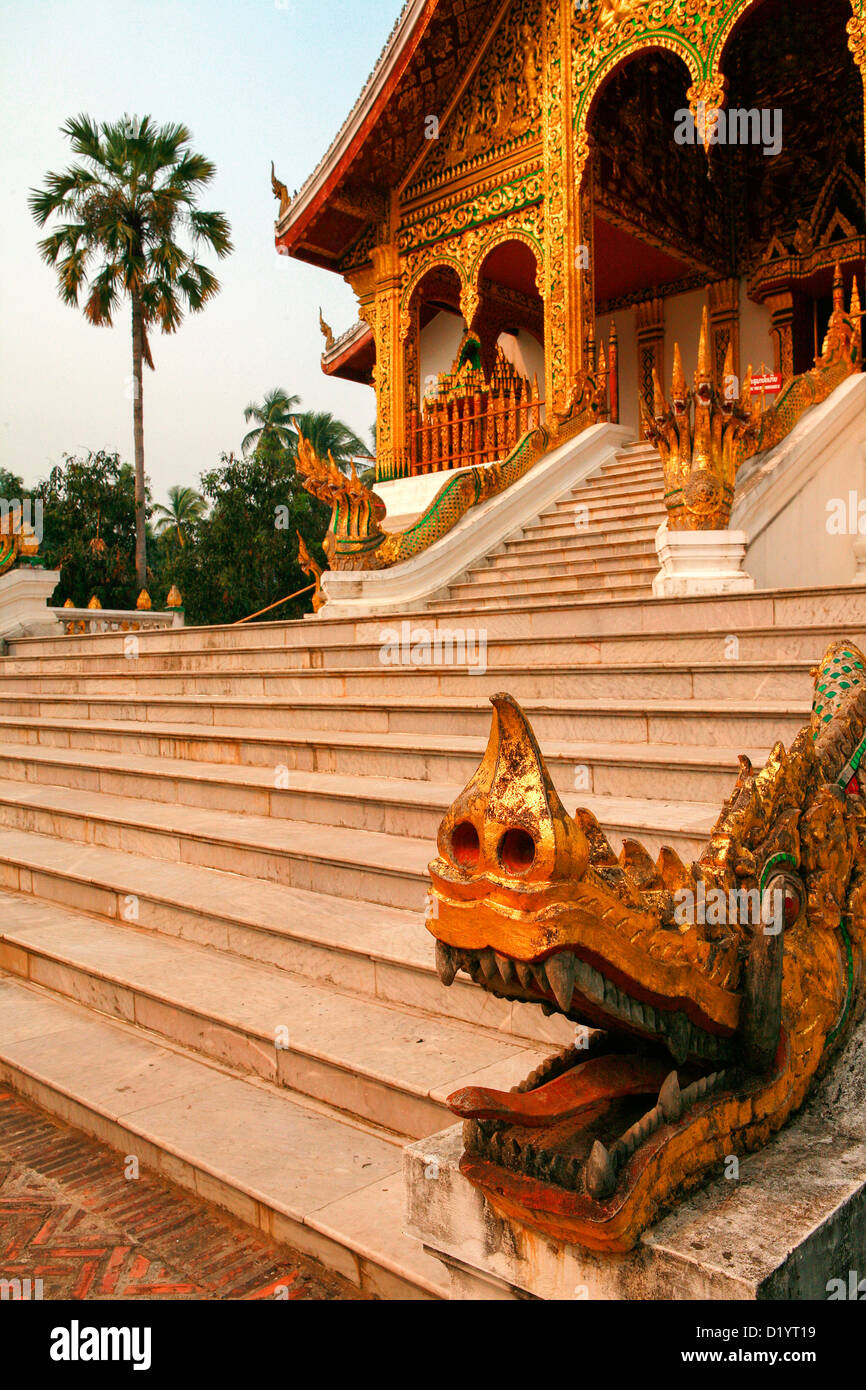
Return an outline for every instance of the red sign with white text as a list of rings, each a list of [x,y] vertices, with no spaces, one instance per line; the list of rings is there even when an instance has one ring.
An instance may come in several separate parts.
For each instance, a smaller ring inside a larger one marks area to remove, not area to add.
[[[753,376],[751,384],[751,392],[753,395],[760,394],[762,391],[768,393],[777,393],[781,391],[782,385],[782,374],[770,373],[757,376]]]

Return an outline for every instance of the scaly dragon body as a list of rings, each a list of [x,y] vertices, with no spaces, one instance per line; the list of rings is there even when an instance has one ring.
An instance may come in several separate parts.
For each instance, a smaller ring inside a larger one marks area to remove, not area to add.
[[[700,861],[688,867],[666,846],[655,863],[640,844],[627,840],[618,858],[590,811],[565,812],[523,711],[508,695],[495,695],[492,733],[481,767],[441,821],[438,857],[430,866],[436,910],[431,919],[440,976],[449,985],[461,969],[490,992],[562,1013],[578,1025],[575,1042],[510,1093],[473,1088],[452,1095],[448,1104],[465,1122],[464,1173],[484,1190],[497,1210],[554,1236],[599,1250],[628,1250],[662,1209],[704,1180],[726,1156],[759,1148],[800,1107],[811,1085],[842,1048],[864,1007],[863,978],[866,943],[866,806],[858,772],[866,750],[866,657],[851,642],[833,644],[818,671],[812,717],[787,752],[780,743],[757,774],[746,759]]]

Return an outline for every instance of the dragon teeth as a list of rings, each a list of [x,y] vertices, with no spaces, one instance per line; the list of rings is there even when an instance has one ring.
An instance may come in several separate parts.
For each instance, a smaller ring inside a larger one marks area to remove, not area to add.
[[[575,970],[575,958],[570,952],[564,952],[551,957],[546,961],[546,974],[552,992],[563,1012],[567,1012],[571,1005],[574,990]]]
[[[480,954],[479,963],[481,972],[488,983],[499,978],[499,973],[493,951],[485,948]]]
[[[498,969],[502,979],[506,984],[511,984],[515,977],[515,968],[514,964],[509,958],[494,951],[494,958]]]
[[[683,1109],[682,1097],[676,1071],[672,1071],[663,1083],[658,1095],[658,1105],[666,1121],[675,1122],[680,1119]]]
[[[585,1179],[587,1190],[593,1198],[601,1200],[611,1195],[616,1187],[616,1170],[608,1152],[602,1143],[596,1139],[593,1145],[585,1170]]]
[[[435,962],[438,975],[442,984],[448,987],[452,984],[457,972],[458,966],[456,955],[451,948],[437,939],[435,950]]]
[[[533,968],[531,964],[520,961],[515,961],[514,964],[518,979],[523,988],[528,989],[532,987],[534,983],[534,977]]]
[[[677,1065],[682,1065],[686,1060],[689,1054],[691,1042],[691,1028],[684,1013],[678,1012],[663,1016],[663,1023],[668,1049]]]

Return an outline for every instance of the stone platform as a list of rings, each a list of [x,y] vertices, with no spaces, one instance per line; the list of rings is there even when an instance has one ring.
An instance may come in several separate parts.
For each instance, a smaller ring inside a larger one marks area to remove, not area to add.
[[[734,1300],[826,1300],[839,1279],[846,1289],[866,1277],[866,1021],[799,1116],[762,1151],[740,1158],[738,1179],[718,1178],[681,1203],[646,1233],[637,1248],[628,1254],[602,1255],[557,1242],[497,1214],[483,1195],[460,1174],[458,1165],[463,1149],[461,1124],[406,1148],[404,1156],[408,1233],[448,1268],[451,1299]]]

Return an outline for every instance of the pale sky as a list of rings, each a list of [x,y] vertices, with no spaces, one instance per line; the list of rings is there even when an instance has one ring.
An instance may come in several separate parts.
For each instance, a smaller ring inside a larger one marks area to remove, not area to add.
[[[0,7],[0,66],[3,94],[0,146],[0,463],[31,485],[67,452],[106,448],[132,461],[131,328],[127,309],[110,329],[93,327],[57,297],[55,272],[37,254],[39,231],[26,208],[28,190],[72,161],[61,123],[79,112],[110,121],[128,112],[187,124],[195,148],[216,162],[217,175],[201,197],[201,207],[224,211],[231,221],[235,252],[222,263],[211,257],[223,290],[200,315],[188,316],[175,336],[153,335],[155,374],[144,369],[145,463],[156,502],[171,484],[195,484],[201,471],[216,465],[221,451],[240,450],[244,407],[278,385],[301,396],[304,408],[328,410],[345,419],[366,441],[376,412],[371,388],[327,379],[322,373],[318,305],[337,335],[357,319],[355,297],[340,276],[275,254],[273,226],[277,210],[270,183],[270,159],[290,191],[300,186],[325,151],[360,92],[401,9],[401,0],[28,0],[2,0]]]

